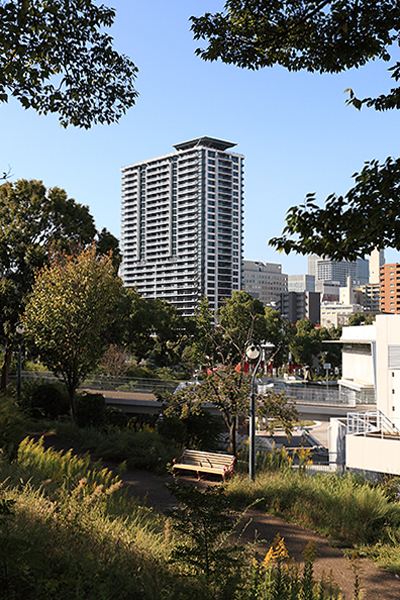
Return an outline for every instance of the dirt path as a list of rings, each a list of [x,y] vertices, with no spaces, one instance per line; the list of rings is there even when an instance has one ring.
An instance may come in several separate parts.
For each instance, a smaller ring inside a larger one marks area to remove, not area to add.
[[[261,558],[265,555],[277,534],[283,537],[290,556],[301,562],[303,550],[311,539],[314,543],[318,553],[318,558],[314,566],[316,578],[320,579],[324,572],[327,577],[332,569],[335,580],[347,600],[352,600],[354,589],[354,577],[349,559],[344,556],[342,550],[332,547],[328,538],[298,525],[255,509],[249,509],[242,524],[246,527],[243,540],[253,542],[256,536],[261,542],[257,545]],[[176,506],[177,502],[169,493],[164,484],[173,481],[172,476],[158,476],[147,472],[137,471],[130,471],[122,474],[122,479],[129,489],[130,494],[140,499],[155,510],[161,512]],[[371,561],[363,559],[359,561],[361,583],[366,592],[363,600],[400,600],[400,581],[395,578],[393,574],[379,568]],[[183,481],[193,483],[204,489],[207,485],[218,485],[218,482],[202,480],[198,483],[193,476],[180,476]]]
[[[351,570],[351,564],[339,548],[332,547],[328,538],[298,525],[255,509],[250,509],[247,513],[243,525],[249,521],[243,536],[243,540],[253,542],[256,535],[259,540],[257,545],[261,558],[265,555],[278,532],[283,537],[290,556],[301,562],[302,558],[302,553],[308,542],[312,540],[318,552],[318,558],[315,563],[314,567],[316,578],[320,579],[324,572],[327,577],[332,569],[334,579],[347,600],[352,600],[354,589],[354,576]],[[158,512],[163,512],[175,506],[178,502],[170,494],[166,488],[165,483],[174,481],[172,476],[160,476],[144,471],[128,471],[120,475],[130,494]],[[365,591],[364,600],[400,600],[400,579],[396,579],[393,574],[378,567],[371,561],[362,558],[359,562],[361,583],[362,587]],[[78,453],[80,448],[53,435],[45,437],[45,447],[53,447],[57,450],[67,450],[71,448]],[[201,489],[211,485],[219,485],[218,481],[197,480],[192,476],[181,476],[182,481],[194,483]]]

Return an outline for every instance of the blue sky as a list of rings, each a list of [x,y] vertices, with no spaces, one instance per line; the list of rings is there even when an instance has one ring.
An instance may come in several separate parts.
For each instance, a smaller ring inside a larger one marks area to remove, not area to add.
[[[89,206],[99,228],[106,227],[119,238],[120,228],[120,167],[173,151],[173,144],[204,135],[237,142],[236,151],[245,156],[245,259],[281,263],[285,272],[291,274],[307,272],[307,259],[302,256],[278,254],[267,246],[268,239],[281,233],[287,208],[302,203],[307,192],[316,192],[320,204],[331,193],[343,194],[352,186],[351,175],[361,169],[366,160],[400,156],[400,116],[398,112],[379,113],[365,109],[360,112],[345,105],[345,88],[352,87],[360,97],[377,94],[390,89],[391,83],[385,64],[378,62],[336,76],[301,73],[290,73],[279,67],[252,72],[219,63],[205,63],[193,54],[200,42],[194,42],[188,17],[222,9],[223,0],[140,0],[102,0],[117,10],[116,22],[111,30],[117,50],[130,56],[139,69],[136,86],[140,95],[136,104],[119,123],[111,126],[95,126],[91,130],[61,129],[56,116],[39,116],[31,110],[26,111],[14,100],[0,106],[2,141],[0,152],[0,171],[11,165],[14,180],[22,178],[42,180],[47,187],[57,186],[65,189],[70,197]],[[386,262],[400,261],[399,254],[389,250]]]

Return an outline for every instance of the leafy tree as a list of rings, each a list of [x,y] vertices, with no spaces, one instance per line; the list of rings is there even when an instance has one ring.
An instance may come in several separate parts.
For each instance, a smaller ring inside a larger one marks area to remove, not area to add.
[[[288,210],[282,236],[273,238],[269,241],[270,245],[287,253],[294,251],[301,254],[315,253],[321,256],[328,256],[335,260],[353,260],[371,253],[375,248],[392,247],[400,251],[400,206],[398,201],[400,190],[400,159],[388,158],[383,165],[375,161],[367,162],[362,171],[354,175],[356,185],[348,191],[344,197],[331,194],[326,200],[324,208],[316,206],[314,194],[308,194],[304,204],[292,207]]]
[[[287,319],[282,318],[279,312],[269,307],[265,307],[265,319],[266,325],[265,340],[275,345],[275,347],[268,360],[272,364],[276,366],[280,366],[285,362],[287,362],[290,341],[293,335],[293,328],[291,322]]]
[[[0,341],[5,348],[5,352],[1,378],[1,388],[6,387],[15,336],[16,325],[21,318],[27,298],[34,280],[35,272],[45,264],[52,250],[72,250],[93,240],[96,233],[93,219],[87,207],[77,203],[67,196],[66,192],[58,188],[46,189],[40,181],[21,180],[14,183],[8,182],[0,186]]]
[[[52,258],[49,266],[44,267],[36,277],[31,296],[25,311],[23,321],[27,337],[41,356],[42,362],[64,382],[69,394],[71,412],[75,419],[75,393],[78,386],[89,372],[97,365],[105,349],[107,328],[114,317],[114,311],[123,282],[115,276],[111,256],[97,257],[94,245],[74,256],[59,254]]]
[[[294,362],[312,367],[313,362],[313,358],[318,356],[321,351],[321,342],[318,329],[316,329],[314,324],[308,319],[301,319],[296,324],[296,332],[289,345],[289,349],[293,356]]]
[[[195,312],[195,333],[193,345],[193,359],[199,364],[204,364],[205,361],[210,362],[220,361],[223,357],[223,341],[222,330],[216,326],[217,324],[215,313],[210,308],[208,298],[204,297],[199,303]]]
[[[157,299],[147,300],[148,309],[152,319],[154,330],[155,342],[152,357],[157,366],[166,366],[178,363],[181,359],[181,354],[191,335],[194,331],[194,325],[190,319],[185,318],[175,306],[163,300]]]
[[[191,18],[194,38],[208,40],[208,47],[196,51],[205,60],[221,60],[244,68],[257,69],[278,64],[292,71],[305,70],[320,73],[338,73],[354,67],[359,67],[372,60],[390,61],[390,47],[399,41],[400,25],[398,3],[391,0],[245,0],[226,0],[223,12]],[[352,260],[370,253],[374,248],[393,247],[400,251],[400,207],[398,202],[400,175],[400,161],[389,158],[382,165],[376,161],[368,162],[360,173],[355,175],[355,185],[344,197],[333,194],[326,199],[325,208],[316,206],[314,194],[308,194],[304,205],[289,208],[282,236],[271,239],[270,245],[287,253],[293,250],[302,254],[314,253],[337,260]],[[397,84],[389,92],[376,97],[359,99],[350,89],[348,103],[361,110],[362,105],[380,110],[400,108],[400,62],[396,61],[389,69],[392,78]]]
[[[196,312],[196,331],[193,346],[193,356],[198,363],[207,366],[207,373],[203,375],[201,385],[191,387],[173,395],[164,395],[160,399],[168,405],[168,413],[183,418],[192,412],[196,413],[205,403],[212,403],[221,413],[229,434],[232,453],[237,454],[236,433],[239,416],[249,414],[250,375],[242,371],[246,360],[244,351],[246,342],[252,337],[269,341],[271,336],[278,349],[282,348],[284,328],[279,313],[271,309],[266,310],[262,302],[244,291],[234,292],[231,299],[226,300],[225,305],[215,314],[210,310],[207,298],[200,303]],[[272,415],[281,414],[281,421],[285,422],[287,409],[288,423],[293,421],[287,403],[287,399],[272,393],[265,397],[259,397],[259,407],[263,406],[263,417],[269,410]]]
[[[111,251],[112,255],[112,260],[116,273],[117,273],[122,260],[118,239],[105,228],[104,228],[97,234],[96,245],[96,250],[98,255],[102,255],[106,254]]]
[[[240,361],[243,355],[244,346],[248,339],[254,338],[260,341],[266,340],[267,330],[267,324],[265,318],[265,309],[264,305],[260,300],[255,298],[245,291],[234,291],[231,298],[226,300],[224,306],[220,308],[217,314],[218,323],[222,329],[227,354],[232,356],[232,361],[236,363]]]
[[[110,344],[108,348],[104,353],[102,357],[101,363],[101,367],[104,372],[114,377],[120,377],[124,375],[129,368],[129,366],[126,360],[126,352],[120,347],[116,344]]]
[[[88,128],[97,123],[111,123],[117,121],[135,102],[137,95],[134,85],[137,69],[130,59],[114,50],[112,37],[103,30],[113,25],[116,11],[103,5],[96,6],[94,0],[0,0],[0,102],[7,102],[9,94],[19,100],[24,108],[33,108],[41,114],[58,113],[61,126],[71,125]]]
[[[252,297],[248,292],[242,291],[233,293],[232,298],[227,300],[224,306],[215,314],[210,310],[207,298],[200,303],[196,314],[196,340],[194,344],[197,363],[205,363],[205,356],[209,357],[208,362],[214,362],[236,364],[242,360],[244,347],[248,339],[253,338],[274,344],[275,349],[271,358],[277,364],[281,364],[288,352],[288,343],[290,336],[290,327],[276,310],[269,307],[265,307],[261,301]]]
[[[351,315],[350,316],[348,320],[348,325],[351,326],[357,326],[362,324],[365,323],[365,314],[355,313]]]
[[[246,373],[230,365],[225,365],[205,375],[201,383],[182,390],[174,394],[163,394],[159,399],[164,402],[166,414],[177,416],[184,419],[193,414],[200,414],[204,405],[210,403],[220,411],[229,433],[230,447],[233,454],[237,456],[237,445],[236,434],[239,418],[249,414],[249,403],[251,380],[250,374]],[[271,417],[279,421],[289,436],[293,428],[294,422],[298,417],[297,411],[284,395],[272,391],[264,396],[259,394],[256,398],[256,412],[259,417]],[[272,433],[275,426],[274,421],[269,421],[266,428]]]
[[[152,358],[157,366],[167,366],[175,364],[180,361],[181,354],[189,338],[194,332],[194,325],[191,320],[183,317],[176,307],[161,299],[144,299],[135,289],[127,289],[124,293],[119,312],[119,335],[123,345],[131,351],[139,362],[146,358]]]
[[[342,359],[342,349],[341,344],[335,343],[323,343],[328,341],[339,340],[342,334],[342,327],[337,328],[333,327],[327,329],[323,327],[318,330],[321,343],[322,352],[321,363],[330,363],[333,368],[341,369]]]
[[[179,502],[179,508],[172,509],[168,514],[173,529],[179,533],[178,542],[170,554],[170,560],[183,566],[186,572],[188,569],[198,575],[204,575],[209,582],[214,581],[215,591],[212,597],[228,598],[237,597],[236,591],[242,588],[243,581],[242,566],[245,561],[247,551],[246,547],[231,539],[231,534],[236,533],[235,528],[239,521],[233,505],[222,486],[214,487],[209,487],[203,492],[191,485],[186,485],[178,480],[166,485],[170,492]]]
[[[348,320],[348,325],[351,326],[355,326],[363,324],[368,325],[375,323],[376,313],[366,313],[368,314],[362,313],[356,313],[351,315],[350,316]]]

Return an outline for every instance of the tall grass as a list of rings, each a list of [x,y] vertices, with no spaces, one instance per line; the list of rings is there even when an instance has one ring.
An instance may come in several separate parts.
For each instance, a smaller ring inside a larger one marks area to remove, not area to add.
[[[400,541],[400,504],[396,502],[389,502],[380,488],[371,486],[357,477],[348,474],[342,477],[335,474],[322,474],[308,477],[291,470],[264,472],[258,475],[255,483],[250,483],[245,475],[240,475],[232,479],[228,484],[227,490],[230,497],[244,504],[249,504],[260,498],[259,507],[293,518],[302,524],[316,529],[341,541],[345,544],[372,544],[389,536],[389,529],[396,532],[396,541]]]
[[[165,541],[164,522],[150,510],[128,499],[121,491],[121,482],[108,471],[90,463],[87,457],[75,457],[44,449],[42,444],[26,440],[20,446],[18,461],[14,464],[1,463],[0,475],[0,598],[26,599],[42,597],[55,597],[66,600],[79,598],[92,599],[130,598],[156,599],[162,593],[165,598],[173,597],[174,582],[167,564],[168,545]],[[165,585],[170,586],[171,594],[161,592]],[[11,506],[10,511],[1,510],[1,506]]]
[[[17,463],[0,462],[0,598],[10,600],[35,600],[39,598],[56,598],[60,600],[185,600],[256,600],[286,599],[283,590],[290,589],[290,600],[326,600],[337,597],[313,580],[311,557],[302,573],[294,568],[284,571],[272,549],[266,562],[254,562],[248,552],[238,566],[238,579],[228,581],[232,570],[230,564],[218,571],[218,579],[205,577],[201,570],[190,574],[185,561],[170,561],[173,551],[184,539],[176,536],[164,518],[132,502],[121,494],[120,482],[105,469],[90,464],[87,457],[79,458],[44,449],[42,444],[26,440],[21,445]],[[225,577],[230,585],[222,585]]]

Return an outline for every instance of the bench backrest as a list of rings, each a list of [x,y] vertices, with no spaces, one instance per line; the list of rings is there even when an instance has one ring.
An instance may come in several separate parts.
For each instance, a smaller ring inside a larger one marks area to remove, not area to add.
[[[182,457],[182,462],[188,464],[199,464],[208,462],[209,464],[217,466],[230,466],[235,461],[235,457],[233,455],[229,455],[216,453],[211,453],[199,451],[191,450],[185,450]]]

